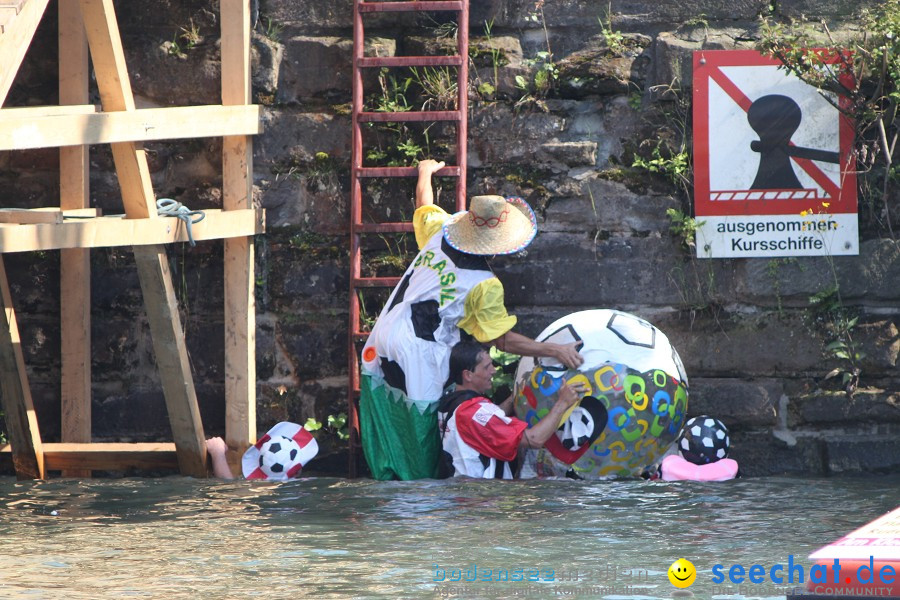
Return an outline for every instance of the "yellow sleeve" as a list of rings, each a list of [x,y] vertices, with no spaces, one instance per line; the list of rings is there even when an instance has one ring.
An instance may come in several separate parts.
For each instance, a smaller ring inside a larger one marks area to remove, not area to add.
[[[440,207],[432,204],[433,205],[424,205],[416,209],[413,218],[413,222],[416,240],[419,249],[421,250],[433,236],[440,231],[445,221],[450,215]]]
[[[504,292],[502,284],[497,278],[493,277],[475,285],[465,299],[464,308],[464,315],[458,326],[474,337],[480,342],[487,343],[501,336],[512,329],[517,321],[516,316],[508,315],[504,303]]]

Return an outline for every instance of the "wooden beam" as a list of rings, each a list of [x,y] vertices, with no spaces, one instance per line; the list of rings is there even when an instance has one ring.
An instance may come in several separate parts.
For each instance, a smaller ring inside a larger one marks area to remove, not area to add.
[[[21,209],[19,208],[0,208],[0,223],[25,224],[51,223],[58,224],[63,222],[63,212],[58,208]]]
[[[224,282],[225,362],[226,439],[229,447],[246,448],[256,441],[256,374],[254,246],[252,237],[239,237],[225,240],[224,257],[225,278]]]
[[[99,209],[89,208],[69,209],[65,210],[59,207],[40,207],[30,209],[8,208],[0,208],[0,223],[23,224],[54,223],[58,224],[64,222],[65,218],[91,218],[99,216]]]
[[[203,477],[207,476],[205,440],[181,326],[164,245],[152,245],[133,248],[168,413],[176,447],[181,474]],[[104,112],[134,111],[135,107],[112,0],[80,0],[83,18]],[[112,151],[127,218],[159,220],[146,157],[142,145],[130,142],[110,144]]]
[[[178,469],[175,444],[170,443],[48,443],[43,445],[45,466],[47,471],[61,470],[65,472],[78,469],[85,470],[120,470],[128,468],[149,469]],[[10,445],[0,445],[0,453],[10,453],[12,449]]]
[[[179,219],[168,217],[161,219],[126,219],[121,216],[107,216],[94,219],[67,220],[60,224],[28,224],[18,225],[0,224],[0,253],[64,249],[69,248],[89,248],[163,244],[188,241],[185,223]],[[198,241],[246,236],[264,233],[264,209],[249,209],[235,211],[205,210],[206,219],[192,226],[193,238]]]
[[[17,14],[22,8],[26,4],[27,0],[0,0],[0,8],[9,9],[13,11]]]
[[[135,111],[135,106],[120,36],[112,0],[80,0],[83,21],[87,35],[92,60],[104,111]],[[155,203],[146,155],[141,144],[130,142],[110,144],[125,208],[128,218],[157,218]]]
[[[65,222],[65,218],[94,218],[100,216],[101,210],[94,208],[64,209],[60,207],[40,207],[31,209],[9,208],[0,208],[0,223],[7,224],[33,224],[48,223],[59,224]]]
[[[233,448],[246,448],[256,440],[255,301],[254,243],[252,237],[225,240],[225,367],[226,443]],[[249,105],[251,101],[250,22],[250,3],[245,0],[220,0],[221,39],[222,103],[229,106]],[[223,141],[223,207],[227,212],[252,208],[252,138],[242,135],[225,137]],[[239,465],[231,464],[232,470],[239,469]]]
[[[91,385],[91,284],[90,251],[86,249],[64,249],[60,254],[61,430],[61,442],[90,443],[92,438]],[[61,105],[84,105],[89,102],[89,65],[87,40],[78,0],[58,0],[59,70],[59,101]],[[69,217],[76,213],[98,212],[89,208],[89,147],[85,145],[73,145],[60,149],[60,207]],[[76,466],[63,471],[63,477],[91,477],[91,469]]]
[[[179,467],[182,474],[198,477],[207,477],[207,455],[205,438],[189,364],[185,342],[165,249],[162,245],[150,246],[134,246],[134,253],[151,331],[155,355],[177,452]]]
[[[261,132],[258,105],[229,106],[209,105],[200,106],[143,109],[121,112],[89,112],[81,109],[68,114],[62,111],[47,115],[46,107],[32,108],[12,108],[0,110],[0,151],[96,144],[257,134]],[[83,108],[94,108],[89,105]]]
[[[4,103],[26,52],[48,3],[48,0],[29,0],[22,8],[19,13],[0,37],[0,55],[2,62],[0,66],[0,107]]]
[[[220,5],[221,39],[222,99],[224,105],[251,105],[250,17],[250,3],[246,0],[221,0]]]
[[[18,479],[42,479],[45,475],[45,470],[40,436],[26,372],[17,323],[3,260],[0,256],[0,403],[3,409],[8,436],[12,446],[13,462]]]
[[[10,24],[15,18],[18,11],[14,8],[0,4],[0,34],[4,34],[8,31]]]

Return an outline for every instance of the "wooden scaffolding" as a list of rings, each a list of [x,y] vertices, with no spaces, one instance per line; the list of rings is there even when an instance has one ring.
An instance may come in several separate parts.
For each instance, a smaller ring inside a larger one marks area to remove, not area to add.
[[[112,0],[59,0],[59,106],[1,108],[49,0],[0,0],[0,151],[60,147],[60,206],[23,210],[0,209],[0,392],[10,444],[0,449],[10,453],[19,479],[44,478],[48,470],[62,470],[65,475],[89,476],[92,470],[117,470],[125,468],[179,468],[182,474],[204,477],[208,474],[205,438],[164,245],[189,239],[184,221],[158,215],[143,141],[223,136],[223,210],[205,210],[205,219],[191,228],[194,240],[224,239],[224,287],[226,440],[233,469],[237,464],[240,452],[255,440],[255,371],[254,234],[264,233],[264,211],[252,207],[252,135],[260,133],[259,108],[251,104],[250,75],[250,0],[220,0],[222,105],[136,109]],[[132,245],[173,435],[174,443],[91,443],[90,248]],[[61,444],[42,443],[28,383],[12,299],[1,255],[7,252],[60,250],[61,330]],[[89,205],[88,145],[110,143],[126,216],[99,216]],[[99,108],[88,103],[89,55],[102,102]]]

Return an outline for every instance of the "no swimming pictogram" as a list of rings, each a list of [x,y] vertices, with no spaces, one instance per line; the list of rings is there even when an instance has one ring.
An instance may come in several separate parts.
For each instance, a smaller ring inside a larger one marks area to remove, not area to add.
[[[694,53],[694,145],[695,213],[699,223],[697,249],[700,257],[785,256],[858,253],[856,202],[852,123],[819,91],[779,68],[779,62],[754,51],[699,51]]]

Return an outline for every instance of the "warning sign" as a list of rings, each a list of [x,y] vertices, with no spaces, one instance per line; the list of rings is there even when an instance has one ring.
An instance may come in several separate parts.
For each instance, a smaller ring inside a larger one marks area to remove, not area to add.
[[[858,254],[858,222],[852,122],[819,91],[778,67],[780,63],[755,51],[696,51],[693,59],[695,213],[698,224],[696,244],[699,257],[768,257]]]

